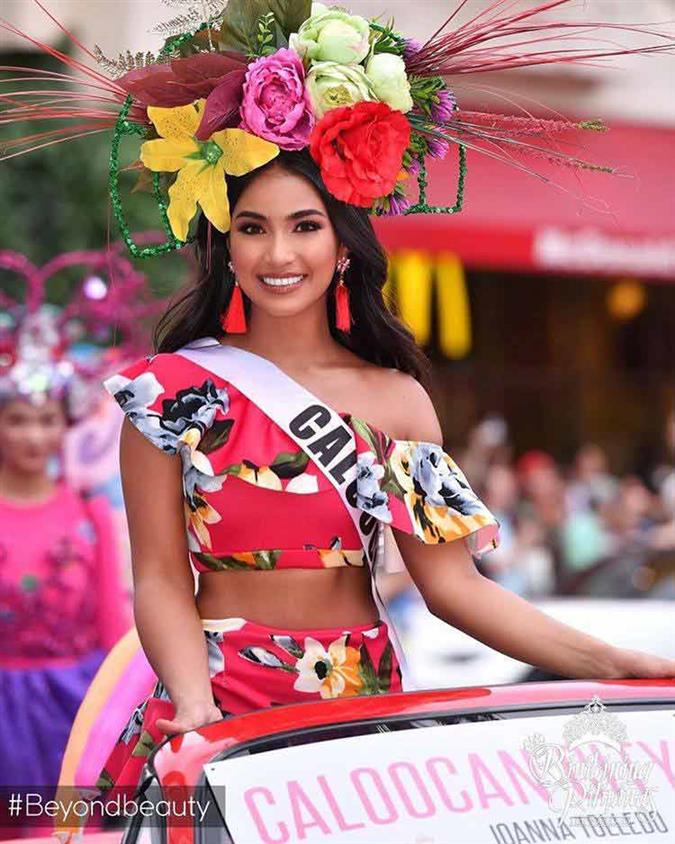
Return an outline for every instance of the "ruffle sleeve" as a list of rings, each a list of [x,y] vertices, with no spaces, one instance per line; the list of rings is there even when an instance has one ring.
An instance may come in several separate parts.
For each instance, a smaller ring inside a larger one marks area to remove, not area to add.
[[[352,416],[351,425],[356,435],[357,459],[357,506],[394,528],[414,536],[424,544],[438,544],[464,539],[471,554],[476,557],[496,548],[499,542],[499,526],[496,519],[472,489],[462,471],[440,445],[427,442],[394,439]]]
[[[226,414],[229,408],[229,400],[226,388],[218,388],[213,380],[178,355],[161,354],[135,362],[104,381],[103,386],[116,400],[131,423],[156,447],[169,454],[176,454],[186,448],[193,453],[207,430],[211,429],[216,417]]]

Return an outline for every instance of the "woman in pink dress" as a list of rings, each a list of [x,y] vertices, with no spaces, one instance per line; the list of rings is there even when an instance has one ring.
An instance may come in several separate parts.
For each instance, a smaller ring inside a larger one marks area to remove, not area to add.
[[[71,416],[68,395],[73,382],[59,373],[57,362],[32,361],[25,343],[16,361],[0,370],[0,782],[4,786],[54,787],[57,783],[63,752],[75,714],[103,657],[130,625],[129,601],[124,594],[112,518],[106,498],[90,497],[70,487],[65,479],[54,476],[54,460],[58,460]],[[49,324],[41,321],[40,332]]]
[[[69,429],[90,414],[105,397],[99,387],[100,378],[111,366],[107,343],[113,330],[122,348],[111,354],[137,354],[144,333],[142,317],[154,308],[147,291],[147,279],[119,254],[120,244],[112,244],[104,250],[67,252],[56,256],[43,267],[34,266],[25,255],[9,250],[0,250],[0,269],[4,280],[0,301],[3,311],[0,326],[0,786],[56,787],[63,753],[75,714],[103,657],[131,626],[131,603],[122,579],[119,538],[107,498],[73,485],[65,470],[64,442]],[[46,303],[52,279],[66,270],[81,276],[63,309]]]
[[[112,519],[107,500],[101,497],[88,498],[50,474],[50,460],[61,450],[67,422],[61,400],[48,398],[38,404],[19,397],[0,400],[0,782],[5,786],[56,786],[62,757],[74,716],[103,657],[130,625],[129,603],[122,588]]]

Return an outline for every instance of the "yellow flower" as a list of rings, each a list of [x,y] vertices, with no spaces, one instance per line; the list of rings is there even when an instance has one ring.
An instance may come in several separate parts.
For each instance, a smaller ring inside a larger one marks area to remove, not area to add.
[[[189,223],[196,214],[198,204],[211,223],[222,233],[230,229],[230,214],[225,175],[241,176],[267,163],[278,155],[279,149],[277,145],[240,129],[226,129],[213,133],[207,141],[199,141],[194,136],[200,123],[205,103],[202,98],[191,105],[168,108],[148,106],[147,114],[161,138],[143,142],[139,156],[145,167],[154,172],[177,172],[178,176],[169,190],[168,218],[174,235],[183,242],[187,239]]]
[[[324,699],[353,696],[358,694],[364,684],[360,673],[360,654],[358,649],[346,645],[347,636],[344,635],[331,643],[326,650],[321,643],[312,637],[305,637],[304,656],[295,664],[299,675],[294,684],[295,690],[308,693],[318,693]]]
[[[242,463],[238,471],[235,476],[250,483],[265,488],[280,491],[282,490],[282,484],[280,478],[267,466],[261,466],[257,468],[253,468]]]
[[[355,550],[342,550],[342,540],[337,536],[329,549],[317,549],[320,558],[324,568],[328,568],[346,566],[364,566],[364,554],[363,549]]]
[[[414,492],[414,483],[410,471],[413,450],[416,444],[414,441],[403,441],[396,441],[395,445],[388,459],[388,464],[396,480],[405,492]]]
[[[243,552],[241,553],[234,553],[229,555],[234,559],[239,562],[243,563],[253,568],[257,568],[257,563],[254,552]]]
[[[215,524],[221,521],[221,515],[209,504],[201,497],[194,510],[186,500],[184,503],[184,508],[187,525],[192,528],[202,547],[211,550],[212,546],[211,538],[207,525]]]

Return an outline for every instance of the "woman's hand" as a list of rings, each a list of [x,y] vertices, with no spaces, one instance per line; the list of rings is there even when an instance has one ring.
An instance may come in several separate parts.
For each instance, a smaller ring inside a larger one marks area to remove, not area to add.
[[[615,663],[617,667],[617,678],[653,679],[660,678],[670,678],[675,679],[675,660],[660,657],[639,651],[624,649],[617,649],[615,655]]]
[[[166,735],[181,734],[208,724],[222,720],[222,714],[216,705],[210,701],[199,701],[177,707],[174,719],[158,719],[156,725],[159,730]]]

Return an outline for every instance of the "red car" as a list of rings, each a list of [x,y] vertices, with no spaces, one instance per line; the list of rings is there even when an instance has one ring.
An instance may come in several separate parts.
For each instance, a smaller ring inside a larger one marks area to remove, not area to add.
[[[658,842],[675,841],[675,680],[572,681],[430,691],[342,699],[275,708],[225,720],[167,741],[149,758],[145,797],[158,811],[133,817],[124,835],[124,844],[283,844],[325,842],[340,844],[501,844],[638,836]]]

